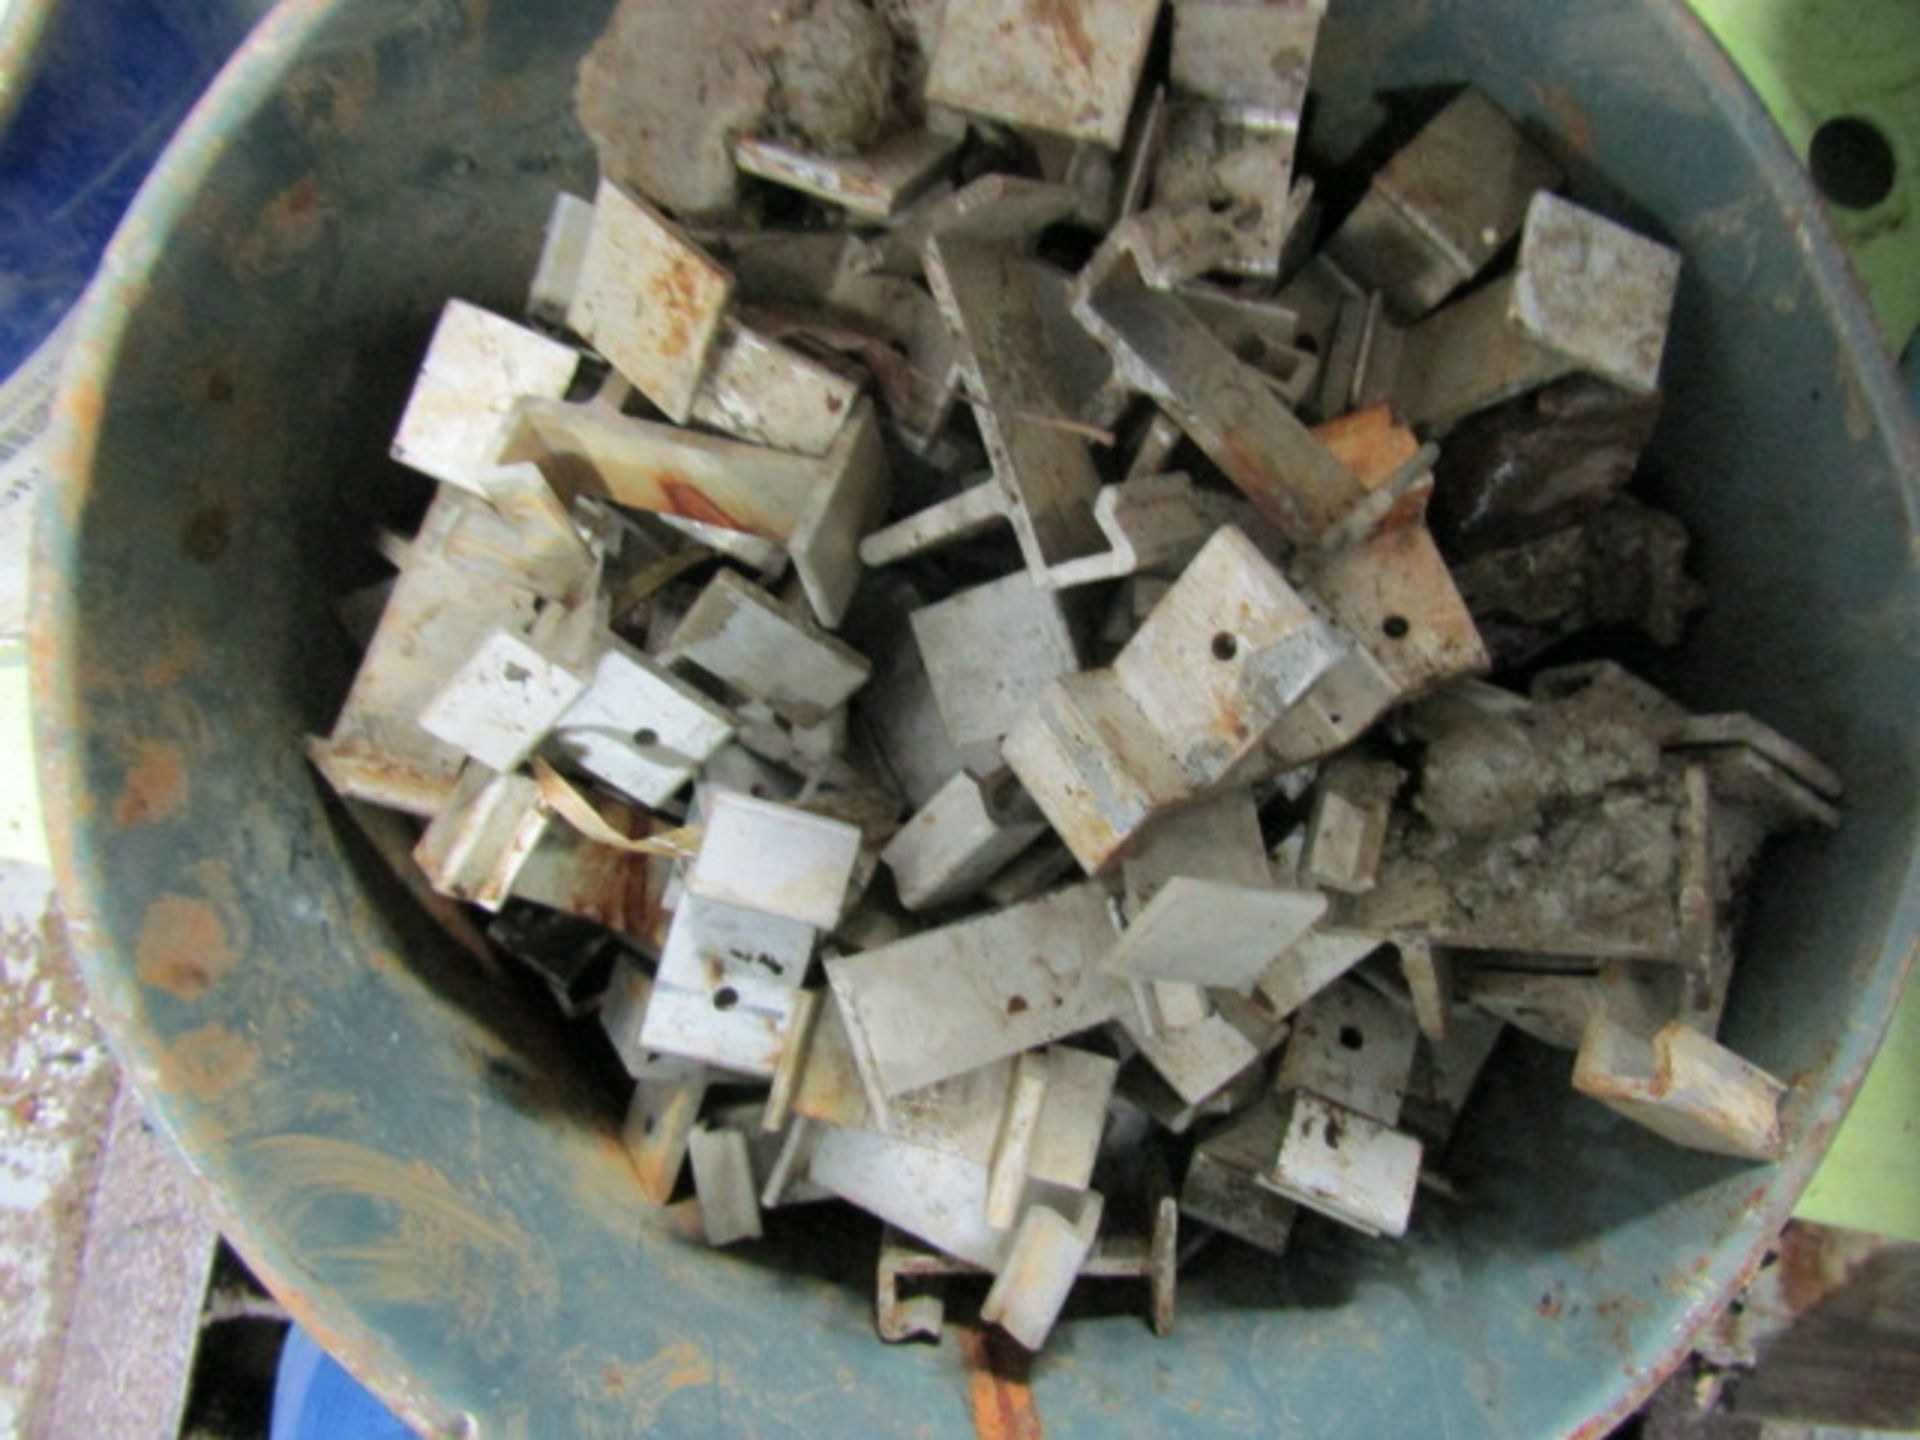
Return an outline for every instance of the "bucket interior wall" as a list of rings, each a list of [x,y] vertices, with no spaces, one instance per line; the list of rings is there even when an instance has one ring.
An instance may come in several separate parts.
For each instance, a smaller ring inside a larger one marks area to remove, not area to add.
[[[482,1436],[762,1433],[1009,1433],[1030,1402],[1049,1436],[1192,1431],[1404,1437],[1602,1433],[1671,1362],[1784,1220],[1866,1066],[1911,957],[1915,788],[1913,434],[1804,181],[1723,58],[1673,0],[1335,0],[1322,47],[1314,121],[1337,147],[1383,116],[1366,99],[1473,80],[1558,148],[1587,196],[1675,241],[1687,256],[1650,491],[1693,525],[1712,608],[1654,677],[1697,706],[1749,710],[1820,752],[1850,786],[1843,829],[1776,847],[1760,876],[1725,1038],[1792,1084],[1785,1163],[1750,1167],[1672,1149],[1569,1090],[1570,1058],[1509,1037],[1446,1165],[1465,1200],[1424,1196],[1404,1245],[1304,1221],[1284,1262],[1217,1241],[1182,1280],[1177,1334],[1156,1341],[1126,1287],[1097,1293],[1033,1366],[1030,1394],[971,1375],[962,1343],[882,1348],[871,1334],[870,1232],[791,1211],[784,1245],[709,1254],[644,1206],[617,1138],[617,1089],[587,1038],[551,1022],[538,992],[490,981],[437,937],[305,765],[299,739],[328,728],[354,662],[329,606],[373,567],[371,529],[416,511],[424,492],[385,452],[438,308],[451,295],[517,314],[553,189],[591,194],[591,157],[571,118],[573,71],[605,8],[514,0],[323,0],[281,7],[229,68],[134,207],[82,329],[60,410],[62,479],[44,508],[35,662],[43,778],[75,944],[111,1036],[159,1119],[207,1180],[228,1231],[307,1325],[423,1426]]]

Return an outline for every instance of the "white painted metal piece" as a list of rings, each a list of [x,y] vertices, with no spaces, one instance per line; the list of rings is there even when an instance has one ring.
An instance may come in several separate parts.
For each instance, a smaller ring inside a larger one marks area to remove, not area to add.
[[[1117,1060],[1072,1046],[1054,1045],[1045,1052],[1047,1063],[1045,1095],[1027,1153],[1026,1173],[1036,1182],[1069,1190],[1084,1190],[1090,1185],[1119,1068]]]
[[[1078,199],[1069,185],[990,172],[957,189],[926,196],[895,217],[888,232],[877,239],[870,263],[899,276],[917,279],[922,275],[921,257],[927,239],[939,235],[1027,247],[1048,226],[1072,216]]]
[[[734,736],[734,720],[727,710],[676,678],[639,650],[609,636],[581,693],[555,723],[549,748],[614,789],[649,807],[657,807],[679,792],[703,765]]]
[[[533,621],[540,597],[521,578],[459,561],[448,554],[448,542],[469,520],[500,524],[480,499],[450,486],[442,486],[426,513],[331,735],[308,742],[309,758],[341,795],[430,819],[445,805],[467,760],[461,751],[420,729],[419,715],[445,683],[495,630],[521,631]]]
[[[926,806],[966,763],[947,732],[918,643],[909,626],[888,623],[877,627],[879,634],[859,638],[873,665],[872,679],[851,704],[855,726],[876,752],[883,768],[915,807]],[[875,603],[882,614],[908,613],[924,605],[924,596],[917,588],[893,574],[874,578]]]
[[[1528,207],[1518,262],[1511,275],[1472,292],[1403,332],[1376,318],[1363,344],[1366,354],[1354,386],[1361,405],[1388,398],[1409,423],[1440,431],[1465,416],[1577,371],[1589,372],[1635,394],[1655,394],[1681,263],[1678,253],[1559,197],[1541,192]]]
[[[1181,97],[1168,105],[1165,137],[1154,178],[1156,207],[1197,209],[1226,217],[1232,242],[1213,269],[1271,281],[1279,275],[1283,249],[1294,214],[1288,204],[1297,142],[1297,122],[1260,125],[1240,123],[1228,107]],[[1258,13],[1255,7],[1238,7],[1241,14]]]
[[[1348,978],[1328,986],[1297,1012],[1289,1040],[1273,1076],[1275,1091],[1307,1090],[1388,1126],[1397,1124],[1411,1074],[1419,1031],[1409,1015],[1368,986]]]
[[[876,568],[909,559],[979,536],[1010,520],[1010,503],[1000,481],[991,478],[968,486],[950,497],[865,536],[858,550],[863,564]]]
[[[808,970],[817,933],[811,925],[688,894],[681,900],[660,962],[641,1035],[645,1047],[768,1079],[774,1075],[795,1024],[798,992]]]
[[[970,898],[989,879],[1045,833],[1047,828],[1010,772],[1002,770],[982,781],[962,770],[901,828],[879,857],[892,871],[900,901],[911,912],[934,909]]]
[[[1782,1137],[1778,1107],[1786,1085],[1701,1033],[1681,1023],[1667,1024],[1648,1040],[1597,1012],[1583,1035],[1574,1070],[1574,1087],[1667,1139],[1686,1148],[1755,1161],[1774,1161],[1781,1155]]]
[[[1009,733],[1002,754],[1089,874],[1105,870],[1156,814],[1220,785],[1339,656],[1334,635],[1242,532],[1226,526],[1209,541],[1108,670],[1083,672],[1056,682]]]
[[[1295,1204],[1257,1182],[1256,1177],[1274,1160],[1277,1120],[1271,1102],[1253,1106],[1196,1146],[1181,1191],[1180,1208],[1194,1218],[1276,1255],[1284,1252],[1298,1211]]]
[[[1131,980],[1171,981],[1248,993],[1270,966],[1315,925],[1327,909],[1326,898],[1315,891],[1250,887],[1180,875],[1167,881],[1132,922],[1105,962],[1110,973]]]
[[[643,1044],[640,1037],[653,987],[652,977],[634,960],[623,957],[615,965],[598,1010],[599,1022],[628,1073],[635,1078],[658,1073],[653,1068],[661,1059]],[[697,1067],[691,1062],[676,1059],[668,1063],[690,1071]]]
[[[1019,1220],[1019,1202],[1025,1188],[1032,1145],[1049,1089],[1049,1062],[1045,1052],[1029,1051],[1015,1057],[1011,1064],[1005,1101],[989,1161],[989,1179],[986,1214],[989,1224],[1005,1230]]]
[[[1094,499],[1093,516],[1108,548],[1101,552],[1055,564],[1039,577],[1054,590],[1116,580],[1147,571],[1170,574],[1185,567],[1220,526],[1243,519],[1229,498],[1198,490],[1186,474],[1172,473],[1135,478],[1100,488]]]
[[[480,764],[470,764],[463,772],[449,800],[423,834],[413,856],[435,891],[497,912],[511,894],[516,877],[546,831],[551,819],[539,802],[538,788],[532,780],[513,774],[496,774]]]
[[[1077,0],[1048,11],[1039,21],[1022,0],[949,0],[932,58],[927,100],[963,111],[1119,149],[1123,141],[1134,96],[1159,11],[1159,0]]]
[[[1444,1042],[1450,1030],[1454,1008],[1453,966],[1450,955],[1422,941],[1403,938],[1396,942],[1402,976],[1406,983],[1415,1019],[1422,1034],[1435,1043]]]
[[[653,517],[661,525],[678,532],[695,544],[710,550],[754,571],[770,583],[782,577],[788,566],[789,558],[785,550],[776,542],[739,530],[700,522],[679,515],[657,514]]]
[[[1122,868],[1126,912],[1137,919],[1163,886],[1176,877],[1190,877],[1238,887],[1266,889],[1274,882],[1259,822],[1258,807],[1251,790],[1235,788],[1220,792],[1158,818],[1126,855]]]
[[[1407,1229],[1418,1182],[1423,1146],[1416,1140],[1372,1119],[1306,1091],[1294,1091],[1280,1100],[1281,1144],[1273,1165],[1259,1176],[1259,1183],[1285,1197],[1371,1235],[1401,1237]]]
[[[492,461],[501,424],[515,402],[526,396],[564,397],[581,358],[573,348],[463,301],[451,299],[444,308],[392,443],[393,458],[439,481],[483,494],[482,477]]]
[[[1359,284],[1383,293],[1391,310],[1400,320],[1417,320],[1482,271],[1521,229],[1534,194],[1560,184],[1560,168],[1528,142],[1514,122],[1480,92],[1469,88],[1451,101],[1371,179],[1368,192],[1326,244],[1325,253]]]
[[[1296,580],[1321,601],[1357,650],[1364,650],[1392,697],[1388,704],[1405,702],[1445,683],[1488,671],[1492,662],[1471,615],[1428,528],[1422,522],[1383,527],[1334,552],[1296,565]],[[1382,689],[1366,674],[1349,677],[1362,694],[1344,697],[1361,701],[1361,709],[1329,711],[1344,718],[1331,730],[1350,739],[1373,722],[1385,705],[1369,714],[1366,707]]]
[[[1226,117],[1249,128],[1295,132],[1299,127],[1318,30],[1327,8],[1325,0],[1272,0],[1252,5],[1235,0],[1175,0],[1171,75],[1176,90],[1211,102]]]
[[[1308,827],[1302,866],[1304,878],[1321,887],[1348,893],[1363,893],[1375,884],[1395,795],[1406,777],[1394,764],[1345,755],[1328,766],[1320,775]]]
[[[1134,986],[1135,999],[1147,1028],[1156,1033],[1199,1025],[1213,1013],[1213,1006],[1206,990],[1198,984],[1172,981],[1152,981]]]
[[[694,1066],[682,1074],[658,1078],[639,1079],[622,1130],[622,1139],[634,1162],[634,1167],[642,1192],[653,1205],[666,1206],[675,1189],[709,1084],[705,1070]]]
[[[734,142],[734,160],[742,171],[835,204],[866,220],[886,220],[930,184],[960,147],[960,138],[926,129],[902,129],[894,132],[858,156],[824,156],[766,139],[746,138]]]
[[[735,287],[732,276],[656,209],[603,177],[596,194],[593,227],[568,314],[568,325],[597,349],[627,379],[675,422],[685,424]]]
[[[725,321],[709,367],[693,402],[692,420],[736,438],[756,444],[813,456],[825,456],[851,416],[860,388],[857,382],[733,320]]]
[[[826,966],[870,1100],[883,1109],[887,1099],[1112,1019],[1125,991],[1098,967],[1115,931],[1108,900],[1100,886],[1082,885],[981,918],[928,931],[874,951],[829,961]]]
[[[1277,1017],[1288,1017],[1382,945],[1382,937],[1322,928],[1306,936],[1273,962],[1254,987],[1257,997]]]
[[[925,247],[926,272],[933,292],[962,346],[962,360],[969,396],[995,475],[1009,499],[1011,517],[1030,571],[1037,577],[1058,565],[1108,550],[1092,511],[1101,484],[1087,438],[1074,428],[1077,421],[1043,309],[1065,292],[1037,280],[1040,263],[1023,258],[1008,246],[936,235]]]
[[[755,1147],[755,1175],[763,1176],[760,1203],[765,1209],[837,1198],[832,1193],[806,1177],[817,1130],[805,1118],[794,1118],[781,1133],[762,1131],[763,1137],[778,1141],[772,1153],[763,1160],[763,1148]]]
[[[1118,377],[1154,399],[1291,543],[1309,546],[1334,527],[1367,493],[1358,478],[1328,452],[1272,391],[1261,373],[1241,359],[1177,297],[1148,289],[1151,279],[1133,261],[1116,258],[1105,277],[1090,266],[1075,294],[1073,312],[1112,357]],[[1176,274],[1170,284],[1191,277]]]
[[[449,536],[448,554],[464,562],[479,562],[494,571],[522,575],[526,583],[548,599],[572,602],[598,572],[606,542],[584,537],[582,520],[556,494],[536,465],[488,465],[480,473],[478,488],[494,513],[490,516],[472,515]]]
[[[1077,644],[1059,595],[1039,585],[1028,571],[1020,571],[914,612],[910,620],[946,731],[970,767],[983,774],[999,768],[998,749],[1001,739],[1053,680],[1077,672],[1080,662]]]
[[[1545,190],[1535,195],[1527,211],[1511,311],[1522,332],[1577,367],[1636,394],[1655,394],[1681,266],[1679,253]]]
[[[1462,1004],[1451,1013],[1444,1040],[1428,1039],[1417,1051],[1400,1125],[1436,1152],[1446,1145],[1506,1025],[1501,1019]]]
[[[687,873],[687,892],[691,896],[801,923],[819,931],[831,930],[841,919],[861,847],[860,831],[854,826],[802,810],[730,791],[709,791],[704,793],[700,848]]]
[[[718,1247],[763,1236],[758,1196],[747,1138],[741,1131],[729,1128],[711,1129],[701,1125],[692,1132],[688,1147],[704,1236],[709,1245]]]
[[[550,211],[527,303],[527,314],[533,322],[558,329],[566,324],[568,311],[578,290],[593,229],[594,209],[592,203],[566,192],[558,192]]]
[[[519,635],[498,631],[490,635],[425,708],[419,720],[423,729],[494,771],[507,772],[522,766],[587,687],[586,677],[556,662]]]
[[[1201,1022],[1177,1028],[1157,1028],[1143,1012],[1137,996],[1131,996],[1120,1012],[1122,1025],[1141,1053],[1185,1104],[1196,1107],[1255,1065],[1261,1057],[1260,1048],[1217,1012],[1208,1014]]]
[[[857,551],[860,538],[879,521],[887,503],[888,469],[884,438],[875,405],[865,398],[858,400],[827,453],[817,459],[615,417],[610,429],[636,443],[624,457],[610,452],[609,463],[632,464],[616,477],[620,487],[610,497],[643,509],[691,511],[690,518],[746,530],[784,545],[819,621],[830,628],[841,623],[861,574]],[[727,504],[711,506],[704,488],[711,484],[725,493]],[[770,483],[759,483],[755,475],[771,476]],[[684,461],[685,475],[672,469]]]
[[[854,649],[791,614],[761,588],[724,569],[711,580],[672,635],[664,660],[693,664],[748,698],[762,701],[783,718],[803,726],[817,723],[845,702],[870,677],[870,663]]]
[[[1082,1267],[1092,1251],[1103,1212],[1102,1196],[1093,1193],[1083,1198],[1072,1220],[1041,1203],[1030,1206],[1021,1218],[1010,1249],[981,1309],[982,1319],[1000,1326],[1025,1348],[1036,1351],[1043,1347]]]
[[[1012,1244],[1009,1232],[992,1227],[986,1220],[988,1171],[979,1161],[914,1145],[866,1130],[819,1127],[807,1163],[808,1179],[940,1251],[988,1269],[998,1269]]]

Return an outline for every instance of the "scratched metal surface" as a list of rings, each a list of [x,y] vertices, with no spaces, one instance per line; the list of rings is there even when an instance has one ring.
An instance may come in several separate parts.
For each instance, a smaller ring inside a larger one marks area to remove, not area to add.
[[[613,1130],[617,1108],[528,996],[500,993],[443,944],[358,847],[298,755],[297,736],[327,723],[351,665],[326,601],[365,570],[370,525],[408,484],[384,459],[385,443],[444,295],[512,307],[530,269],[549,190],[591,179],[569,112],[573,65],[602,11],[511,0],[291,0],[259,31],[175,144],[115,244],[62,397],[33,640],[42,777],[69,920],[105,1027],[166,1129],[213,1186],[225,1229],[304,1324],[425,1428],[448,1435],[800,1434],[1286,1432],[1376,1437],[1601,1435],[1655,1384],[1786,1216],[1862,1074],[1910,961],[1916,928],[1913,489],[1920,448],[1807,185],[1755,102],[1676,0],[1339,0],[1321,53],[1325,134],[1368,119],[1341,95],[1474,78],[1531,124],[1554,132],[1592,198],[1671,233],[1688,253],[1656,487],[1700,532],[1715,604],[1665,680],[1690,699],[1754,711],[1820,750],[1852,787],[1846,827],[1783,852],[1765,872],[1728,1024],[1730,1043],[1793,1081],[1787,1162],[1755,1169],[1672,1150],[1568,1092],[1566,1058],[1508,1044],[1449,1164],[1473,1205],[1424,1204],[1402,1248],[1303,1222],[1284,1265],[1219,1245],[1193,1267],[1174,1339],[1156,1342],[1130,1300],[1100,1300],[1023,1376],[989,1343],[879,1348],[869,1330],[871,1242],[826,1225],[832,1255],[707,1254],[646,1213]]]

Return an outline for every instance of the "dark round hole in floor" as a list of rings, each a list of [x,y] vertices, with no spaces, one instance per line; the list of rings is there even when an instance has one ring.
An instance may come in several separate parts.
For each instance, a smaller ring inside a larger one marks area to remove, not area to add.
[[[730,1010],[738,1004],[740,997],[736,989],[730,986],[723,986],[714,992],[712,999],[712,1003],[717,1010],[726,1011]]]
[[[659,744],[659,737],[656,731],[650,728],[642,728],[634,732],[633,740],[636,745],[644,748]]]
[[[1883,132],[1869,120],[1851,116],[1832,119],[1816,129],[1809,146],[1808,165],[1818,189],[1832,202],[1848,209],[1871,209],[1886,200],[1894,188],[1896,165],[1893,149]]]
[[[1358,1050],[1362,1048],[1364,1043],[1364,1036],[1359,1028],[1349,1025],[1341,1028],[1338,1035],[1338,1039],[1341,1046],[1350,1050]]]
[[[1236,637],[1227,632],[1219,632],[1213,638],[1211,644],[1212,655],[1218,660],[1227,661],[1234,659],[1238,651],[1238,643]]]
[[[1390,639],[1398,640],[1405,638],[1410,631],[1410,623],[1405,617],[1397,615],[1389,615],[1384,620],[1382,626],[1383,633]]]

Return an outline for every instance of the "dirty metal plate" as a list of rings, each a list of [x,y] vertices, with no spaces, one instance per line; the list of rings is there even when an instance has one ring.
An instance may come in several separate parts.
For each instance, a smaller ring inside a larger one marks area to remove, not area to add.
[[[1443,682],[1486,671],[1492,665],[1480,633],[1430,533],[1422,523],[1384,529],[1333,555],[1302,565],[1303,583],[1324,603],[1343,629],[1365,648],[1402,698],[1411,698]]]
[[[1397,1125],[1420,1034],[1410,1015],[1369,986],[1350,979],[1329,985],[1295,1015],[1291,1036],[1273,1077],[1276,1090],[1305,1089],[1387,1125]]]
[[[1311,607],[1240,529],[1225,525],[1208,541],[1116,659],[1112,670],[1147,722],[1199,785],[1217,783],[1338,658],[1339,643]]]
[[[1753,1161],[1777,1160],[1783,1142],[1778,1109],[1785,1086],[1774,1077],[1683,1023],[1664,1025],[1650,1040],[1598,1013],[1588,1023],[1575,1062],[1573,1086],[1674,1143],[1692,1149]]]
[[[949,0],[926,87],[928,100],[957,109],[1118,149],[1124,140],[1136,88],[1160,7],[1156,0]]]
[[[959,148],[960,138],[923,129],[908,129],[891,134],[872,149],[854,156],[837,157],[815,154],[763,138],[745,138],[734,143],[734,158],[743,172],[795,189],[869,220],[887,220],[931,182]]]
[[[615,640],[597,659],[585,690],[557,721],[550,739],[551,751],[646,806],[658,806],[676,794],[734,734],[734,717],[640,652]]]
[[[676,912],[642,1026],[641,1041],[648,1048],[762,1078],[774,1074],[795,1026],[798,991],[811,956],[817,933],[804,922],[760,913],[701,897],[688,896]]]
[[[685,878],[689,895],[795,921],[823,931],[832,929],[840,919],[862,843],[857,827],[801,810],[729,791],[716,791],[705,795],[700,848]]]
[[[1036,583],[1029,572],[1021,571],[913,612],[910,622],[948,735],[972,765],[984,756],[990,769],[998,742],[1052,681],[1080,670],[1078,648],[1060,596]]]
[[[439,481],[484,494],[483,476],[492,461],[502,423],[515,401],[527,396],[564,397],[581,360],[575,349],[464,301],[450,300],[443,310],[393,440],[393,458]]]
[[[873,402],[860,399],[830,450],[819,462],[826,472],[817,479],[812,494],[800,511],[786,546],[809,603],[820,624],[832,628],[843,622],[863,573],[858,545],[882,520],[888,503],[890,478],[885,440]]]
[[[1337,462],[1265,384],[1258,372],[1241,360],[1175,297],[1116,285],[1086,295],[1078,312],[1112,352],[1126,380],[1153,397],[1283,534],[1296,544],[1309,544],[1339,521],[1366,493],[1351,472]]]
[[[1111,1019],[1123,991],[1099,966],[1116,932],[1105,891],[1098,885],[1081,885],[991,915],[929,931],[859,955],[828,961],[826,969],[870,1094],[893,1097]]]
[[[869,662],[851,647],[795,617],[762,589],[734,573],[723,570],[708,584],[672,634],[663,657],[668,663],[689,662],[750,698],[762,701],[790,723],[810,726],[826,718],[864,684],[872,671]]]
[[[1250,1171],[1226,1162],[1202,1144],[1190,1161],[1179,1198],[1180,1211],[1194,1220],[1277,1256],[1285,1251],[1298,1210],[1291,1201],[1254,1182]]]
[[[1423,1148],[1418,1141],[1360,1114],[1305,1091],[1295,1091],[1281,1100],[1282,1141],[1278,1156],[1259,1181],[1289,1199],[1369,1234],[1398,1237],[1406,1233],[1416,1192]]]
[[[497,630],[474,652],[420,714],[421,728],[495,771],[511,771],[522,765],[587,688],[587,677],[555,661],[519,635]]]
[[[1172,80],[1178,91],[1213,102],[1228,118],[1251,128],[1297,130],[1308,91],[1309,76],[1317,35],[1327,7],[1326,0],[1270,0],[1252,5],[1243,0],[1176,0],[1173,6]]]
[[[424,830],[413,856],[437,892],[496,912],[511,894],[515,878],[548,828],[549,817],[540,805],[537,783],[519,774],[494,774],[481,764],[468,764],[442,810]]]
[[[1103,1209],[1102,1196],[1087,1195],[1073,1220],[1044,1205],[1030,1205],[1021,1219],[1006,1257],[982,1307],[982,1320],[998,1325],[1030,1351],[1042,1349],[1095,1242]]]
[[[734,290],[734,278],[659,211],[603,178],[596,193],[593,226],[567,323],[611,362],[618,371],[674,421],[685,424]]]
[[[696,422],[751,443],[813,456],[825,456],[846,424],[860,388],[857,382],[735,321],[725,322],[707,373],[694,400],[691,417]]]
[[[452,487],[441,487],[423,520],[331,735],[309,743],[308,756],[341,794],[424,817],[436,814],[452,791],[464,759],[462,752],[422,730],[418,718],[439,690],[495,630],[521,631],[532,622],[539,601],[535,592],[505,577],[472,570],[446,553],[452,538],[469,518],[488,513],[483,501]]]
[[[1124,895],[1128,914],[1137,917],[1165,884],[1181,876],[1226,883],[1238,887],[1264,888],[1272,883],[1271,868],[1259,821],[1258,806],[1251,790],[1236,787],[1161,816],[1128,853],[1123,863]]]
[[[1060,385],[1041,308],[1048,291],[1034,283],[1035,265],[1007,246],[937,235],[926,246],[927,274],[933,291],[961,344],[969,396],[998,479],[1013,502],[1012,517],[1030,567],[1038,574],[1057,564],[1107,550],[1092,511],[1101,482],[1088,445]]]
[[[541,251],[529,289],[526,311],[531,321],[557,330],[565,325],[567,313],[578,287],[593,229],[594,206],[581,198],[561,190],[555,195],[544,233]]]
[[[1560,197],[1544,192],[1534,197],[1524,228],[1512,299],[1512,315],[1522,331],[1572,364],[1639,395],[1655,394],[1682,263],[1679,253]]]
[[[1005,770],[985,782],[964,771],[954,775],[928,803],[909,820],[881,854],[881,860],[892,871],[900,901],[909,911],[927,910],[970,898],[982,885],[1044,834],[1047,827],[1020,792],[1018,782]]]
[[[828,474],[828,461],[631,417],[602,406],[530,399],[515,407],[499,457],[502,464],[534,463],[563,498],[589,494],[626,507],[753,535],[786,545]]]
[[[1274,961],[1256,985],[1256,996],[1271,1013],[1282,1018],[1293,1014],[1383,944],[1380,936],[1324,928],[1308,935]]]
[[[1248,993],[1262,974],[1326,912],[1326,899],[1316,892],[1258,888],[1182,876],[1168,880],[1133,921],[1105,963],[1111,974],[1133,980],[1166,980]]]
[[[998,1269],[1012,1239],[1008,1232],[988,1225],[986,1218],[988,1171],[980,1162],[861,1130],[826,1127],[819,1130],[808,1163],[808,1179],[939,1251],[986,1269]]]
[[[1521,229],[1536,192],[1553,189],[1561,180],[1560,168],[1531,144],[1508,116],[1477,90],[1467,89],[1451,101],[1374,176],[1367,195],[1327,244],[1326,253],[1363,286],[1383,293],[1397,319],[1417,319],[1481,271]]]
[[[1121,1017],[1124,1028],[1142,1055],[1184,1104],[1197,1107],[1257,1064],[1261,1051],[1237,1029],[1216,1012],[1193,1024],[1178,1028],[1159,1027],[1147,1021],[1136,1002],[1122,1006]]]

